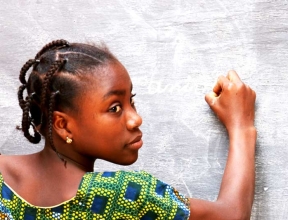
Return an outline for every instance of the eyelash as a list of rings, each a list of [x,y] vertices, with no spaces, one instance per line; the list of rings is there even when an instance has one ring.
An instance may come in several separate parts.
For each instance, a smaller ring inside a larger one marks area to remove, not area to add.
[[[133,107],[134,107],[135,103],[134,98],[136,95],[137,94],[132,94],[130,98],[130,102]]]
[[[120,104],[119,104],[117,105],[116,105],[109,109],[109,112],[116,113],[118,113],[121,109],[122,108]],[[130,103],[133,108],[135,108],[135,102],[133,98],[137,95],[136,94],[132,94],[130,98]],[[117,110],[119,107],[120,109],[117,111]]]

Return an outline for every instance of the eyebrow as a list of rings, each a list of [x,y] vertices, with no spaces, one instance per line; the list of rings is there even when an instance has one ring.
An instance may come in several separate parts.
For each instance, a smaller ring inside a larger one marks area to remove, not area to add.
[[[115,95],[119,96],[123,96],[127,93],[126,92],[125,90],[113,90],[111,91],[110,91],[103,96],[103,100],[105,100],[109,98],[111,96]],[[133,88],[133,87],[132,83],[131,86],[131,92]]]

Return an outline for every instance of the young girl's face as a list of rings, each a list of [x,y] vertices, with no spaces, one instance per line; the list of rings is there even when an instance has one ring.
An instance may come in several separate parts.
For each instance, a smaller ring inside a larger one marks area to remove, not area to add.
[[[106,65],[95,73],[91,75],[91,85],[84,89],[84,93],[78,99],[76,105],[78,105],[79,111],[73,118],[73,141],[79,153],[95,158],[103,159],[118,164],[126,165],[136,162],[138,155],[138,151],[142,145],[142,134],[139,128],[142,123],[142,119],[137,113],[134,105],[131,80],[125,68],[119,62],[115,62]]]

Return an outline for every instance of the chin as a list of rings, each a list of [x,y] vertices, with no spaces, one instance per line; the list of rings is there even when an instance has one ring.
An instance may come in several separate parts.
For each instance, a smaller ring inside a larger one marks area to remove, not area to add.
[[[138,153],[134,155],[126,158],[124,159],[125,158],[120,158],[123,159],[119,161],[115,161],[114,163],[125,166],[131,165],[137,161],[138,157]]]

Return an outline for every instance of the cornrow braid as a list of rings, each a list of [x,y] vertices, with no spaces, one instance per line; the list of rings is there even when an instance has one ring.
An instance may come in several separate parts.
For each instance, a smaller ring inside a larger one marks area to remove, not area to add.
[[[47,44],[36,54],[35,59],[39,59],[42,54],[51,49],[53,49],[57,47],[62,47],[69,46],[69,42],[65,40],[61,39],[60,40],[56,40],[51,42]]]
[[[68,52],[63,52],[58,54],[60,57],[60,55],[64,56],[67,55],[65,56],[69,55],[67,56],[71,55],[86,56],[86,57],[94,60],[99,63],[103,63],[104,61],[96,57],[94,57],[88,54],[81,52],[67,51]]]
[[[60,59],[62,60],[57,60],[52,64],[43,81],[43,86],[41,96],[41,107],[44,108],[45,108],[46,101],[46,97],[47,91],[49,88],[50,81],[52,77],[57,71],[58,70],[63,66],[66,61],[66,59]]]
[[[26,84],[23,85],[22,84],[19,88],[18,93],[18,98],[19,104],[22,110],[23,110],[23,109],[25,106],[26,101],[24,100],[23,96],[23,92],[26,88]]]
[[[22,110],[24,107],[26,102],[25,101],[23,97],[23,93],[26,88],[27,88],[26,84],[27,84],[25,77],[27,72],[31,67],[33,65],[40,62],[39,61],[39,60],[34,59],[30,59],[24,64],[20,71],[19,78],[20,81],[23,85],[20,86],[18,92],[18,98],[19,104]]]
[[[52,93],[50,97],[49,105],[48,116],[48,137],[51,148],[56,152],[57,152],[56,148],[54,144],[53,137],[53,113],[55,106],[55,98],[58,93],[59,95],[59,91],[55,91],[57,92]]]
[[[30,68],[33,64],[38,63],[39,63],[39,60],[33,59],[31,59],[27,61],[23,66],[20,71],[19,79],[22,84],[26,84],[27,83],[25,77],[26,73]]]
[[[41,139],[41,135],[37,132],[35,127],[32,122],[32,120],[29,115],[30,109],[31,97],[34,95],[29,95],[31,96],[27,96],[25,104],[23,108],[22,125],[22,131],[24,132],[24,136],[32,143],[39,143]],[[31,125],[32,125],[34,132],[34,136],[31,135],[29,131],[29,129]]]
[[[22,129],[26,138],[33,143],[38,143],[41,138],[40,134],[46,137],[47,142],[50,143],[52,149],[56,151],[57,155],[65,162],[64,156],[62,157],[57,151],[57,147],[53,141],[53,113],[56,109],[62,110],[77,110],[78,106],[74,102],[75,98],[80,94],[86,82],[87,77],[91,74],[95,74],[94,68],[107,64],[111,61],[117,61],[113,54],[109,52],[108,48],[101,46],[96,46],[87,44],[75,43],[70,44],[65,40],[56,40],[47,44],[36,54],[35,58],[27,61],[21,69],[19,79],[22,84],[19,88],[18,93],[19,104],[23,112],[22,119]],[[33,70],[26,81],[27,72],[31,67]],[[28,95],[25,100],[25,88]],[[32,133],[31,125],[34,130],[34,137]],[[34,128],[39,126],[39,131]]]

